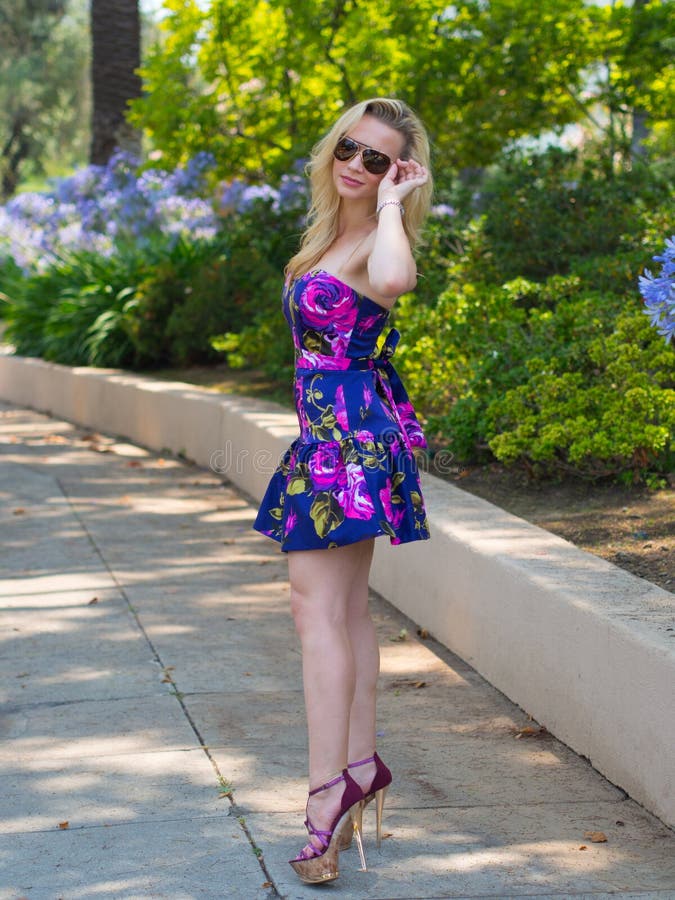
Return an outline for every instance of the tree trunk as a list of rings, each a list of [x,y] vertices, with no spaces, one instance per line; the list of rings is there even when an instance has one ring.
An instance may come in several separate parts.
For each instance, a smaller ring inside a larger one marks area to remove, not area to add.
[[[140,135],[126,122],[125,114],[128,101],[141,95],[141,80],[135,71],[140,65],[140,17],[138,0],[91,0],[92,66],[92,138],[90,152],[90,163],[105,165],[116,148],[140,155]]]
[[[2,151],[2,158],[5,164],[2,173],[2,182],[0,190],[0,196],[4,199],[12,196],[18,185],[20,178],[20,169],[22,162],[30,155],[30,142],[26,135],[26,121],[23,115],[19,114],[13,121],[10,135]]]

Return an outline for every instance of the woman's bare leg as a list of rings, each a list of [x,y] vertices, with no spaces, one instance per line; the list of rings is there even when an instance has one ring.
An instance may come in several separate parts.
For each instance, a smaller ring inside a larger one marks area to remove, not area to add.
[[[350,716],[356,688],[356,667],[348,623],[351,592],[362,571],[364,551],[360,543],[328,550],[294,551],[288,553],[292,611],[302,647],[303,677],[309,744],[309,779],[310,789],[320,786],[344,769],[348,761]],[[345,784],[341,783],[309,799],[308,812],[311,822],[319,829],[328,829],[339,807]],[[319,846],[318,839],[313,839],[314,846]]]
[[[374,547],[374,539],[360,543],[362,554],[358,570],[350,595],[348,606],[348,631],[355,661],[356,683],[350,715],[348,762],[360,761],[373,755],[376,744],[376,693],[380,664],[379,645],[374,624],[369,613],[368,600],[369,590],[368,583]],[[349,770],[352,776],[363,789],[369,789],[375,774],[375,764],[371,763]]]

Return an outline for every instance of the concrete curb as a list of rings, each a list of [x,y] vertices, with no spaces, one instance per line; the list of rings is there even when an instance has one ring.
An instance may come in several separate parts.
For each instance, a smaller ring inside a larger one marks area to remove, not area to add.
[[[472,666],[561,740],[590,760],[599,771],[670,826],[675,826],[675,630],[675,596],[614,566],[525,521],[432,476],[423,477],[433,536],[430,542],[392,548],[386,540],[377,541],[371,586]],[[120,435],[149,448],[180,453],[202,466],[209,467],[255,498],[260,498],[279,457],[297,433],[296,417],[272,403],[224,395],[178,382],[168,382],[113,369],[71,367],[0,353],[0,398],[105,432]]]

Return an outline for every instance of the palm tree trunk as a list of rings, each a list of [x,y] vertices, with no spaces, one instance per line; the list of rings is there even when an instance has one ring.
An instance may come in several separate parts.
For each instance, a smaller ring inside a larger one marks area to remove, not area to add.
[[[92,138],[90,152],[90,163],[105,164],[116,149],[121,149],[140,155],[140,135],[126,122],[125,114],[128,101],[139,96],[141,92],[141,80],[136,71],[140,65],[140,17],[138,0],[91,0],[92,68]]]

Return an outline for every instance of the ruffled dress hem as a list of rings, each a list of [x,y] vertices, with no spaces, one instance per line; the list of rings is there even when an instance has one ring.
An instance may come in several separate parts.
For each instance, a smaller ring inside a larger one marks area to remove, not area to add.
[[[269,484],[252,528],[280,543],[282,551],[334,548],[381,536],[388,536],[393,545],[429,538],[428,522],[421,493],[418,489],[417,461],[411,451],[402,446],[394,433],[389,441],[351,436],[332,441],[309,442],[299,437],[290,445]]]

